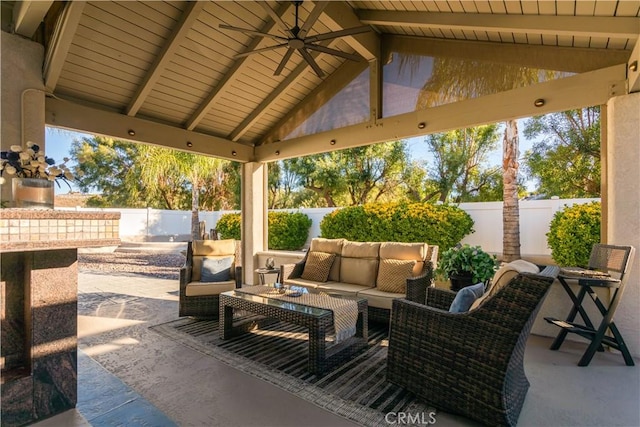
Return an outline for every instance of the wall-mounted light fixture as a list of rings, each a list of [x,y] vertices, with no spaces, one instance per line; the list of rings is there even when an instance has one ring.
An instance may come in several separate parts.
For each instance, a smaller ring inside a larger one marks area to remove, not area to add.
[[[136,133],[133,129],[129,129],[127,133],[129,134],[127,135],[134,136],[136,135]]]
[[[421,122],[419,123],[418,123],[417,127],[420,129],[424,129],[426,126],[426,122]]]
[[[330,144],[333,145],[337,144],[336,143],[336,141],[337,140],[334,139],[330,140]]]
[[[237,152],[234,150],[231,152],[232,156],[237,156]]]
[[[545,100],[541,98],[539,98],[534,101],[534,106],[539,107],[541,107],[545,105]]]
[[[187,147],[193,147],[193,143],[189,141],[186,142]]]
[[[280,155],[280,151],[278,150],[276,150],[275,153],[276,156],[279,156]]]
[[[628,67],[630,71],[634,72],[638,70],[638,60],[631,62]]]

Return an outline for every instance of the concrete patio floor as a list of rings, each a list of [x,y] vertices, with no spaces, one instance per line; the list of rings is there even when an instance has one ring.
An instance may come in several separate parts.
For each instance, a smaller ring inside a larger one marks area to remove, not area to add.
[[[117,275],[80,272],[79,277],[78,327],[79,349],[79,401],[76,409],[36,424],[40,426],[130,425],[231,426],[349,426],[354,424],[263,381],[235,370],[209,356],[183,346],[152,331],[148,327],[177,318],[178,281],[130,274]],[[588,368],[576,365],[585,347],[578,343],[566,343],[560,351],[549,351],[550,338],[531,336],[526,350],[525,367],[531,385],[519,421],[519,426],[640,426],[640,367],[626,367],[618,352],[598,353]],[[437,425],[476,425],[444,413],[437,413]]]

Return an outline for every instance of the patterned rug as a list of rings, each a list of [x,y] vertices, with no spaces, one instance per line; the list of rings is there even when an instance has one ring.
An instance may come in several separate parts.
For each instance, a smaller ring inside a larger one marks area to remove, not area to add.
[[[375,326],[369,328],[369,345],[345,363],[332,369],[322,377],[311,374],[307,371],[308,346],[307,334],[303,328],[283,322],[279,322],[256,329],[247,334],[224,341],[218,337],[218,321],[183,318],[149,328],[194,350],[208,355],[236,369],[264,380],[329,411],[364,426],[388,425],[384,415],[393,412],[402,412],[414,414],[426,414],[435,411],[425,404],[415,399],[414,395],[386,381],[385,376],[387,345],[387,327]]]

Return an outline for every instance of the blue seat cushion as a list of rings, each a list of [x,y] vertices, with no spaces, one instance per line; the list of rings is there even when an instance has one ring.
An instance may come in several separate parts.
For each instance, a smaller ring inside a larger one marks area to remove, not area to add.
[[[204,257],[201,272],[201,282],[222,282],[231,280],[231,268],[235,257],[230,256],[228,257]]]
[[[449,309],[451,313],[467,312],[476,299],[480,298],[484,293],[485,290],[484,283],[479,283],[474,285],[468,286],[463,288],[458,291]]]

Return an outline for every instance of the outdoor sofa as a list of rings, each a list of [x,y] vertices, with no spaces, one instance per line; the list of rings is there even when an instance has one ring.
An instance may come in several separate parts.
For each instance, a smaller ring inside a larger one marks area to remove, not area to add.
[[[368,302],[369,320],[388,323],[393,300],[403,298],[424,303],[427,288],[432,285],[434,268],[438,258],[438,246],[421,243],[379,242],[354,242],[343,239],[314,238],[303,260],[294,264],[285,264],[281,266],[281,276],[284,284],[290,286],[299,286],[330,294],[365,298]]]

